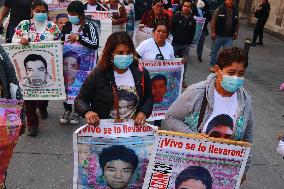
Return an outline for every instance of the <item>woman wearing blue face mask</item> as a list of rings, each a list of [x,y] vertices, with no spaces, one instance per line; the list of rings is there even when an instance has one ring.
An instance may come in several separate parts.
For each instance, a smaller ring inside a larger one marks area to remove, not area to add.
[[[244,82],[244,74],[248,65],[245,56],[244,51],[236,47],[225,49],[219,53],[217,64],[215,67],[215,74],[210,74],[206,81],[191,85],[186,90],[173,104],[169,109],[164,122],[161,128],[168,130],[187,133],[209,133],[213,130],[216,136],[220,136],[229,130],[231,130],[230,134],[232,140],[245,141],[251,143],[253,142],[253,112],[250,97],[246,90],[242,87]],[[233,121],[233,129],[229,129],[229,125],[223,124],[215,124],[216,127],[212,128],[207,126],[212,124],[211,120],[223,114],[230,116]],[[248,162],[245,174],[247,173],[250,162]],[[244,175],[243,180],[246,179]]]
[[[99,119],[115,119],[119,120],[124,119],[134,119],[136,125],[144,124],[147,117],[151,115],[153,104],[153,100],[151,88],[151,80],[148,72],[144,67],[139,67],[133,42],[129,35],[125,32],[116,32],[109,36],[96,69],[92,71],[81,87],[80,92],[75,101],[75,109],[77,113],[85,118],[87,123],[95,126],[99,125]]]
[[[96,27],[96,25],[92,22],[86,21],[85,16],[83,3],[79,1],[74,1],[69,4],[67,8],[69,20],[63,27],[62,32],[63,35],[62,40],[64,41],[66,40],[72,43],[79,43],[84,46],[91,49],[96,50],[98,49],[99,45],[99,40],[98,33]],[[64,108],[65,110],[59,121],[60,121],[61,124],[69,124],[69,123],[74,125],[79,123],[80,119],[80,117],[75,111],[72,115],[72,104],[68,104],[64,101]],[[68,72],[68,70],[64,70],[64,74]],[[69,36],[66,38],[67,34]]]
[[[28,45],[30,43],[28,42],[33,42],[50,41],[59,40],[61,36],[61,33],[59,29],[56,24],[50,21],[48,21],[48,6],[44,1],[40,0],[35,0],[32,5],[32,19],[28,20],[24,20],[16,27],[14,37],[13,35],[12,42],[15,43],[19,43],[24,45]]]
[[[32,19],[28,20],[23,20],[17,27],[14,35],[12,39],[12,43],[19,43],[23,45],[27,45],[31,42],[39,42],[60,40],[61,34],[59,29],[56,24],[48,20],[48,5],[44,1],[40,0],[34,0],[32,6]],[[47,119],[48,117],[47,106],[48,108],[48,101],[44,100],[25,100],[24,105],[26,109],[26,113],[28,130],[27,134],[30,136],[36,137],[39,124],[39,118],[36,112],[38,108],[42,119]]]

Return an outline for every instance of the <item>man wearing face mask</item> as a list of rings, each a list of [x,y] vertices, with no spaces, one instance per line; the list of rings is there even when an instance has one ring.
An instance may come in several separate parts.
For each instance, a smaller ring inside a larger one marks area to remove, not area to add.
[[[244,74],[248,65],[246,59],[246,57],[243,50],[236,47],[228,48],[219,53],[215,69],[215,74],[210,74],[206,81],[191,85],[187,89],[172,105],[169,109],[165,120],[162,125],[163,129],[180,132],[189,133],[206,133],[208,125],[208,120],[212,120],[217,115],[226,114],[233,118],[233,125],[232,140],[243,141],[251,143],[253,142],[253,112],[251,102],[251,98],[245,89],[242,87],[244,82]],[[249,158],[243,179],[244,180],[250,164],[250,158]]]

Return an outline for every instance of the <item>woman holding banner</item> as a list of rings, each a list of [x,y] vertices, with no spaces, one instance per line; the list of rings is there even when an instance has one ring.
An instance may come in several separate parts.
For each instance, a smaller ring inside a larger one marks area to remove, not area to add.
[[[83,117],[85,117],[87,123],[98,127],[100,119],[115,119],[120,122],[123,119],[134,119],[135,125],[140,125],[145,123],[147,117],[151,116],[153,105],[153,99],[151,89],[151,80],[148,71],[144,68],[139,66],[133,42],[129,35],[125,32],[116,32],[109,36],[99,62],[97,68],[93,70],[85,81],[81,89],[79,94],[75,100],[75,108],[77,113]]]
[[[187,133],[205,133],[212,137],[227,136],[224,138],[229,138],[238,141],[253,142],[253,112],[251,102],[251,98],[245,89],[242,87],[244,82],[244,75],[248,65],[246,59],[245,53],[242,49],[235,47],[228,48],[219,53],[217,63],[215,67],[215,74],[210,74],[206,80],[188,87],[186,91],[175,101],[169,109],[164,122],[161,128],[168,130]],[[250,162],[248,162],[243,179],[244,181],[250,164]]]
[[[77,42],[86,47],[95,50],[97,50],[99,46],[99,39],[97,30],[95,24],[91,22],[85,20],[84,6],[82,2],[78,1],[73,1],[68,5],[67,9],[69,16],[69,20],[63,27],[62,32],[63,36],[62,39],[63,41],[67,40],[68,42],[75,43]],[[75,111],[72,115],[72,104],[68,104],[65,102],[63,102],[65,111],[61,118],[59,120],[61,124],[78,124],[80,120],[80,117]],[[67,65],[71,64],[75,61],[69,61]],[[66,73],[71,70],[65,70],[64,70],[65,75]],[[72,57],[77,61],[78,61],[78,58]],[[67,69],[69,68],[70,69],[70,66],[68,66]],[[78,66],[78,69],[80,69],[80,66]],[[66,35],[68,35],[67,39]]]
[[[32,16],[33,16],[31,20],[25,20],[21,22],[17,27],[14,35],[12,41],[14,43],[19,43],[23,45],[27,45],[31,42],[36,42],[49,41],[60,40],[61,34],[59,29],[56,24],[52,22],[47,20],[48,18],[48,5],[42,0],[34,0],[32,6]],[[27,134],[30,136],[37,136],[37,131],[39,124],[39,119],[36,111],[38,107],[42,119],[47,119],[48,115],[47,109],[48,101],[38,100],[37,101],[33,100],[27,100],[23,102],[26,109],[27,122],[28,130]],[[29,62],[43,61],[39,56],[35,56],[30,58]]]
[[[155,60],[170,60],[175,59],[174,53],[173,46],[165,40],[168,38],[169,33],[169,29],[166,23],[160,22],[159,24],[158,22],[154,28],[153,33],[154,38],[151,38],[144,41],[138,46],[136,50],[142,60],[154,61]],[[155,126],[161,126],[161,120],[156,120],[154,123]]]
[[[170,19],[168,15],[169,14],[164,13],[163,2],[160,0],[153,0],[152,6],[152,10],[149,11],[144,13],[144,15],[143,15],[140,23],[140,27],[146,26],[147,27],[154,28],[158,23],[163,22],[167,24],[167,27],[171,26],[170,25]]]

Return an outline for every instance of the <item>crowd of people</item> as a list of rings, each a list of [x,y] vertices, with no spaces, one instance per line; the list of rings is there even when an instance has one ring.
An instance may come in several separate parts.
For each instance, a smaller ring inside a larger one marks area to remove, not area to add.
[[[139,61],[172,60],[176,58],[181,58],[185,68],[183,79],[186,77],[186,69],[190,62],[189,58],[190,46],[194,38],[196,30],[196,21],[194,17],[205,17],[206,21],[196,48],[197,59],[202,63],[203,45],[209,32],[207,25],[211,21],[211,37],[212,41],[210,65],[209,69],[211,73],[206,80],[189,86],[184,81],[182,86],[185,90],[170,107],[166,116],[165,120],[155,120],[154,125],[166,130],[188,133],[205,133],[212,137],[223,138],[239,141],[253,142],[253,111],[249,94],[243,87],[244,77],[248,64],[245,52],[241,49],[233,46],[233,40],[237,39],[239,28],[239,16],[238,11],[233,4],[233,0],[228,0],[211,15],[210,6],[207,0],[184,0],[180,2],[174,1],[175,6],[169,1],[156,0],[136,1],[129,0],[125,1],[113,0],[105,1],[89,0],[84,4],[80,1],[70,1],[67,10],[68,14],[59,14],[56,18],[56,23],[49,21],[48,8],[50,1],[36,0],[6,0],[0,15],[0,27],[3,27],[4,17],[10,12],[10,18],[6,33],[6,43],[19,43],[23,45],[28,45],[32,42],[54,41],[59,40],[73,43],[77,42],[86,47],[95,51],[99,48],[99,35],[95,23],[85,16],[85,11],[110,11],[112,15],[112,22],[113,32],[107,40],[97,65],[84,82],[73,105],[63,102],[64,111],[59,121],[62,124],[79,124],[81,115],[89,125],[98,126],[101,119],[113,119],[117,121],[133,118],[135,125],[144,124],[151,114],[154,102],[160,100],[152,94],[152,82],[148,71],[139,65]],[[23,126],[27,125],[27,134],[33,137],[37,135],[40,124],[37,109],[39,110],[41,119],[48,119],[48,101],[36,100],[25,100],[22,114]],[[0,45],[0,72],[1,98],[12,98],[9,83],[19,86],[12,63]],[[263,46],[263,28],[269,14],[269,4],[266,0],[262,0],[262,4],[255,14],[258,20],[253,39],[252,45],[256,45],[256,40],[259,35],[259,44]],[[153,37],[144,41],[136,48],[133,43],[132,36],[136,25],[141,28],[148,27],[153,29]],[[26,70],[33,72],[28,66],[38,64],[38,69],[43,69],[47,63],[41,57],[32,54],[24,60]],[[65,75],[73,62],[69,61],[63,71]],[[15,96],[18,100],[23,98],[18,89]],[[242,181],[245,181],[250,162],[249,161]],[[41,81],[35,79],[28,82],[38,85]],[[174,37],[171,43],[166,40],[170,34]],[[220,47],[227,47],[220,52]],[[167,78],[159,79],[167,82]]]

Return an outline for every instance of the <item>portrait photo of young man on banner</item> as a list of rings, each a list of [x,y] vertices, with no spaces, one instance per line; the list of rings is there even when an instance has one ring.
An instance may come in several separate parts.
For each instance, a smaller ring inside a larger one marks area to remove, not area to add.
[[[135,126],[133,121],[127,121],[120,123],[115,123],[114,120],[101,120],[100,125],[96,127],[89,125],[84,126],[75,131],[73,136],[74,158],[74,166],[73,189],[81,188],[112,189],[133,189],[142,188],[152,146],[154,143],[154,129],[150,126],[147,125]]]
[[[181,93],[184,68],[182,63],[182,59],[178,59],[174,60],[160,61],[161,60],[153,61],[143,61],[139,63],[149,71],[152,83],[152,92],[154,100],[154,106],[151,117],[148,120],[150,121],[164,119],[166,112],[170,106],[176,99]]]
[[[19,44],[4,44],[3,46],[8,54],[15,69],[21,90],[22,90],[24,100],[62,100],[66,98],[64,87],[63,77],[62,56],[62,45],[58,42],[41,42],[39,43],[32,43],[28,46],[23,46]]]

